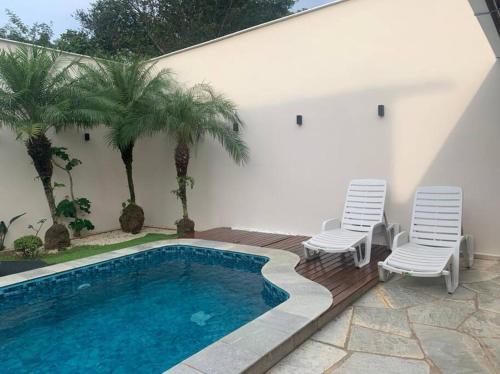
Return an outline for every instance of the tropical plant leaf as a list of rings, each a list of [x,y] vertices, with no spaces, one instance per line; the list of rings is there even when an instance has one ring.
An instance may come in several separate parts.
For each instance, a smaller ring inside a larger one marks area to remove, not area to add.
[[[10,219],[9,224],[10,225],[17,220],[28,213],[25,212]]]
[[[8,228],[4,221],[0,221],[0,238],[2,238],[7,234],[8,230]]]

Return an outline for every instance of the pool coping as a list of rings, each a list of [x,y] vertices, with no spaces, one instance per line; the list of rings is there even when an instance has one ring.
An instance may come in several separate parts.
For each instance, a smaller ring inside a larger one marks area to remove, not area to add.
[[[269,281],[289,294],[289,298],[284,302],[196,353],[165,372],[169,374],[232,373],[262,373],[274,365],[304,341],[319,328],[318,318],[332,305],[332,295],[326,288],[298,274],[294,269],[300,260],[299,256],[287,251],[253,246],[198,239],[171,239],[129,247],[89,257],[6,276],[0,278],[0,287],[5,287],[43,277],[146,251],[167,246],[185,245],[268,257],[269,261],[262,267],[262,274]]]

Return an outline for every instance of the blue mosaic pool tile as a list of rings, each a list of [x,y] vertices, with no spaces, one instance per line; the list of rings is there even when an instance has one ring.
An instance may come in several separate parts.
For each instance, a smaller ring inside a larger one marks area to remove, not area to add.
[[[131,272],[146,271],[153,265],[170,261],[183,260],[208,265],[221,266],[235,269],[246,272],[260,273],[262,268],[269,259],[265,257],[221,250],[180,245],[172,245],[153,249],[117,258],[52,275],[5,287],[0,287],[0,299],[4,306],[12,302],[18,303],[22,298],[26,302],[36,302],[62,294],[70,294],[86,283],[93,283],[106,280],[118,276],[125,276]],[[273,305],[277,305],[288,298],[288,294],[266,280],[262,291],[266,301]]]

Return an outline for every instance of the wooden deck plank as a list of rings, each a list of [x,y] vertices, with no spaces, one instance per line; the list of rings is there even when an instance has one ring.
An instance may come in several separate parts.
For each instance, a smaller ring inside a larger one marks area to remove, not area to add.
[[[372,250],[372,256],[370,264],[360,269],[355,268],[351,254],[323,254],[315,259],[306,261],[304,257],[302,242],[308,239],[308,236],[278,234],[237,230],[225,227],[220,227],[193,234],[195,238],[241,244],[286,250],[297,254],[301,259],[295,270],[300,274],[324,286],[332,292],[333,303],[327,314],[332,317],[336,315],[378,283],[378,270],[377,263],[385,259],[390,252],[385,246],[374,246]]]

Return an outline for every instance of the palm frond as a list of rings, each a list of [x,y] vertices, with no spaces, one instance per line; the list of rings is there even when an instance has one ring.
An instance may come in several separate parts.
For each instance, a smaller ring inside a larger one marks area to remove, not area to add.
[[[22,136],[36,137],[52,128],[56,129],[93,124],[99,118],[88,116],[76,116],[79,112],[91,109],[84,106],[86,102],[83,96],[84,92],[72,88],[79,77],[77,69],[81,62],[77,60],[69,60],[58,52],[36,47],[21,46],[13,50],[5,50],[0,53],[0,117],[3,123]]]
[[[144,136],[149,136],[156,132],[161,127],[158,122],[162,119],[160,105],[170,87],[173,85],[171,76],[168,70],[155,71],[155,65],[139,61],[135,61],[123,63],[115,61],[94,61],[90,64],[81,67],[82,75],[77,86],[88,92],[92,102],[97,105],[95,110],[101,112],[102,123],[108,127],[107,142],[114,147],[125,146]]]
[[[232,130],[235,123],[241,128],[244,124],[238,115],[236,105],[224,96],[216,92],[210,85],[203,83],[187,89],[177,88],[169,94],[164,103],[163,122],[163,130],[178,142],[182,142],[191,146],[195,146],[207,135],[211,136],[222,145],[235,162],[243,164],[249,160],[249,148],[243,140],[240,132]]]
[[[235,162],[239,164],[246,164],[249,159],[249,148],[243,140],[239,132],[234,131],[233,128],[226,125],[216,120],[209,120],[204,123],[204,130],[221,144]]]

